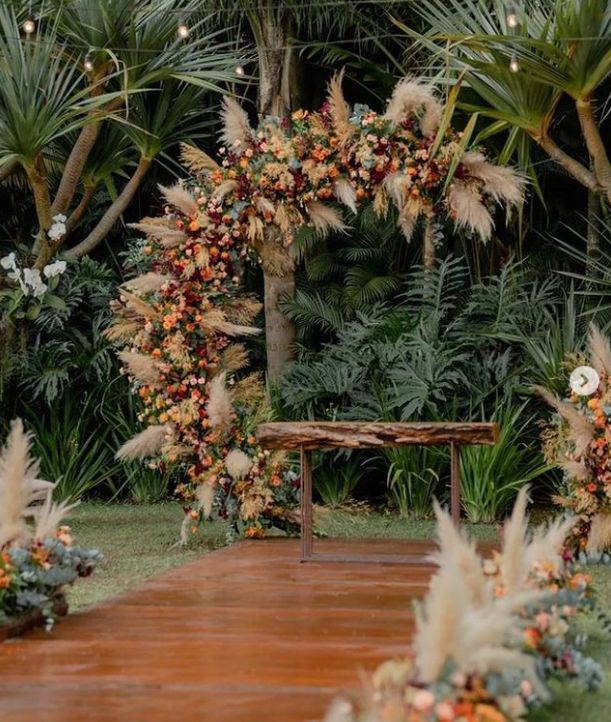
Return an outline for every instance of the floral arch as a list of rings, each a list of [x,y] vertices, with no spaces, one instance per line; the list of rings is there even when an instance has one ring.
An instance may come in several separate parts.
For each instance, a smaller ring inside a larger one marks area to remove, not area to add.
[[[465,151],[463,134],[452,129],[432,87],[410,78],[399,82],[382,115],[361,104],[351,108],[342,95],[340,74],[330,82],[328,100],[319,112],[296,111],[288,121],[267,117],[253,130],[244,110],[232,99],[225,100],[220,164],[197,149],[184,147],[182,160],[194,176],[172,188],[162,188],[167,204],[162,218],[146,218],[136,226],[148,239],[145,251],[151,262],[151,271],[125,284],[115,305],[116,320],[108,335],[125,346],[119,356],[145,406],[142,420],[147,427],[118,451],[121,458],[157,458],[161,464],[184,464],[187,481],[178,488],[186,509],[183,537],[215,508],[230,517],[250,536],[260,535],[269,525],[292,526],[298,481],[279,455],[263,454],[254,437],[256,425],[269,416],[261,373],[247,373],[248,357],[245,345],[235,340],[259,332],[251,324],[262,305],[240,289],[244,264],[256,257],[269,267],[282,264],[297,229],[305,223],[321,233],[346,229],[339,207],[355,213],[361,203],[371,202],[376,213],[384,217],[392,204],[397,208],[399,225],[408,241],[421,218],[430,229],[432,223],[446,219],[485,242],[492,234],[494,206],[503,205],[509,210],[522,203],[524,182],[512,169],[491,164],[482,151]]]

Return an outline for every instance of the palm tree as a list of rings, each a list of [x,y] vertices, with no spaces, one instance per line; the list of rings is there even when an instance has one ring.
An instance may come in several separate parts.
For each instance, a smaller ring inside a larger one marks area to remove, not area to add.
[[[502,0],[422,0],[413,6],[428,28],[420,37],[421,44],[435,53],[440,69],[449,67],[454,77],[461,76],[463,85],[475,93],[477,99],[462,103],[462,107],[470,112],[480,114],[492,121],[476,140],[506,132],[506,143],[502,154],[506,159],[515,154],[534,176],[530,156],[531,144],[536,144],[557,164],[576,180],[607,203],[611,203],[611,164],[602,137],[601,126],[605,113],[603,87],[611,72],[611,0],[526,0],[512,4]],[[588,157],[576,157],[560,146],[553,135],[563,119],[561,104],[566,98],[573,104]],[[399,22],[411,42],[415,34]]]
[[[24,174],[34,200],[38,226],[30,256],[33,267],[40,270],[62,249],[68,258],[79,258],[97,247],[124,213],[155,161],[176,142],[201,137],[208,122],[201,109],[209,94],[235,78],[235,58],[227,42],[220,41],[219,32],[204,31],[205,21],[194,0],[147,0],[135,4],[129,0],[69,1],[14,3],[0,9],[0,182],[13,174]],[[78,239],[80,223],[104,184],[112,200],[94,227]],[[176,34],[180,16],[190,13],[191,32],[186,42]],[[58,239],[48,234],[56,216],[66,216],[65,231]],[[24,33],[24,22],[26,18],[35,19],[35,32]]]

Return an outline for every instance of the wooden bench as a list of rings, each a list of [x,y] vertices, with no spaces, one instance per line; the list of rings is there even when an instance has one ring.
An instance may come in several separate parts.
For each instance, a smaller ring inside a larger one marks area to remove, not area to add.
[[[322,449],[356,449],[394,447],[413,445],[449,445],[451,460],[451,514],[457,525],[460,519],[460,447],[466,445],[493,445],[498,440],[499,426],[493,423],[430,422],[398,423],[372,422],[348,422],[277,422],[260,425],[256,433],[257,440],[264,449],[277,450],[299,450],[301,454],[301,560],[305,562],[313,558],[338,561],[336,557],[313,555],[313,514],[312,451]],[[423,563],[422,557],[385,558],[380,560],[361,557],[352,559],[342,558],[346,561],[373,561]]]

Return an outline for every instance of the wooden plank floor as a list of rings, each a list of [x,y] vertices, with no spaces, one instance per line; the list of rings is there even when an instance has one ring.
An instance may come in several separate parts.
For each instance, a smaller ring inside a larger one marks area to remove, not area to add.
[[[412,627],[411,599],[424,594],[432,567],[389,564],[299,563],[297,540],[271,539],[236,544],[154,578],[141,587],[60,622],[50,636],[41,630],[0,645],[0,722],[14,722],[298,722],[320,719],[336,691],[356,687],[360,670],[371,671],[380,661],[405,652]],[[431,547],[426,543],[395,540],[326,540],[316,543],[317,550],[330,554],[392,553],[426,553]]]

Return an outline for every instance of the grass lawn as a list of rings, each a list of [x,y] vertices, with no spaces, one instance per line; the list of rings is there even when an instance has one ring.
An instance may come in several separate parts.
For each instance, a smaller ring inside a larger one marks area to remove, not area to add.
[[[79,544],[100,549],[106,558],[92,578],[80,581],[68,592],[72,610],[85,607],[139,584],[148,577],[184,563],[224,545],[226,537],[226,526],[220,523],[212,523],[196,536],[187,549],[175,546],[183,513],[177,503],[135,506],[84,503],[75,510],[68,521]],[[528,722],[606,722],[611,719],[611,639],[594,619],[585,618],[582,625],[589,638],[586,652],[602,663],[606,672],[604,686],[596,693],[585,692],[571,685],[557,685],[554,689],[554,701],[543,709],[530,712]],[[342,537],[430,538],[435,530],[433,521],[404,520],[392,515],[373,513],[355,513],[319,509],[316,515],[318,528],[324,535]],[[601,607],[611,615],[611,568],[592,568]],[[480,540],[495,540],[497,530],[490,525],[468,526],[471,534]]]

